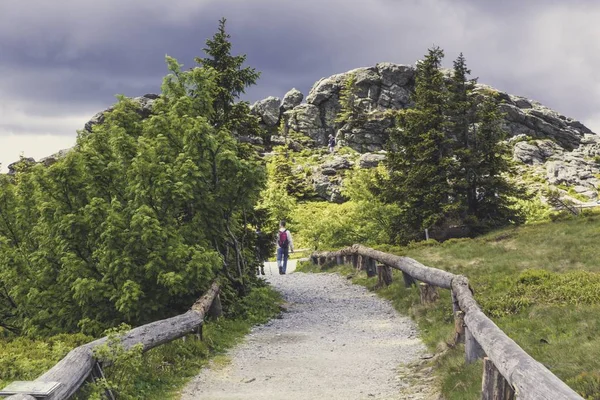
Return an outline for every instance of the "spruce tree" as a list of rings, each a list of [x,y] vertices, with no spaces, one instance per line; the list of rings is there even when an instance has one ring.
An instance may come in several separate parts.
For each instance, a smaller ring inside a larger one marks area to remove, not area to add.
[[[350,73],[344,81],[343,86],[340,92],[340,111],[337,113],[335,121],[338,124],[342,125],[346,123],[351,123],[356,122],[359,118],[360,111],[356,103],[357,96],[356,91],[357,91],[356,84],[356,76],[354,73]]]
[[[230,38],[225,29],[226,19],[222,18],[219,22],[218,30],[212,38],[206,41],[206,47],[203,49],[207,57],[198,57],[194,60],[202,66],[211,68],[216,71],[217,93],[213,102],[214,115],[212,119],[214,124],[218,127],[225,125],[234,130],[250,123],[248,104],[244,102],[235,103],[246,88],[255,84],[261,74],[253,68],[244,66],[246,55],[231,55],[232,44]],[[256,130],[258,126],[250,125]]]
[[[415,92],[413,98],[414,106],[410,109],[399,111],[396,127],[390,134],[389,149],[387,164],[390,174],[386,195],[388,200],[399,204],[404,211],[399,219],[397,229],[402,232],[405,240],[417,238],[423,229],[439,226],[454,213],[455,204],[452,203],[452,192],[449,180],[454,166],[452,155],[452,144],[448,134],[448,95],[443,75],[440,69],[443,52],[438,46],[430,49],[425,59],[417,64]]]
[[[454,197],[464,223],[476,230],[491,226],[495,226],[512,222],[518,222],[520,218],[511,206],[515,197],[524,197],[524,191],[508,181],[507,174],[511,173],[510,151],[504,140],[506,136],[501,124],[502,116],[498,109],[498,101],[492,97],[477,95],[474,91],[476,79],[467,79],[471,72],[467,67],[465,59],[462,52],[454,63],[453,75],[449,83],[449,103],[448,114],[456,164],[452,178]]]
[[[478,161],[475,151],[476,142],[475,133],[475,125],[477,117],[475,100],[473,89],[476,83],[476,79],[467,79],[471,72],[467,67],[465,58],[462,53],[454,62],[453,73],[449,83],[449,106],[448,110],[449,124],[449,132],[454,141],[454,154],[457,162],[452,177],[452,181],[457,200],[461,203],[463,217],[467,214],[473,214],[476,208],[477,196],[477,186],[476,182]]]
[[[502,118],[496,99],[485,96],[478,106],[476,114],[477,122],[475,129],[474,143],[471,147],[472,157],[475,170],[474,177],[468,183],[468,188],[474,193],[475,197],[473,208],[469,210],[469,215],[475,217],[476,228],[482,230],[511,223],[517,223],[522,222],[522,216],[512,206],[517,198],[526,198],[526,192],[524,188],[508,180],[508,175],[513,172],[512,162],[510,158],[511,153],[508,144],[504,141],[506,134],[502,126]]]

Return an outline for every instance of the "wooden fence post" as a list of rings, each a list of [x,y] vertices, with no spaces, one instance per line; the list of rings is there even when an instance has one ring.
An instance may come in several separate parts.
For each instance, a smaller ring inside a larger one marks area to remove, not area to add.
[[[465,326],[465,360],[467,364],[473,363],[478,359],[485,357],[485,353],[480,345],[472,335],[468,327]]]
[[[368,257],[366,267],[366,272],[368,277],[372,277],[377,276],[376,260]]]
[[[359,254],[353,254],[352,257],[352,265],[354,269],[358,269]]]
[[[365,267],[366,261],[368,257],[361,255],[359,255],[357,268],[357,272],[358,272],[362,270],[366,268]]]
[[[223,312],[222,309],[222,305],[220,300],[220,296],[218,293],[217,295],[214,299],[207,313],[207,317],[208,316],[215,319],[221,316]]]
[[[423,282],[419,284],[421,304],[428,304],[433,303],[439,299],[439,294],[436,287]]]
[[[499,372],[493,363],[489,358],[485,357],[483,361],[482,397],[481,397],[482,400],[515,400],[515,394],[513,389],[506,380]]]
[[[465,329],[464,316],[464,312],[460,311],[455,311],[454,314],[455,324],[455,328],[454,345],[455,345],[459,343],[465,343]]]
[[[386,265],[382,264],[377,264],[376,268],[377,268],[378,281],[377,285],[378,287],[382,287],[390,285],[392,282],[392,268]]]
[[[408,288],[412,286],[412,285],[416,285],[416,283],[415,281],[409,274],[402,271],[402,274],[404,282],[405,287]]]

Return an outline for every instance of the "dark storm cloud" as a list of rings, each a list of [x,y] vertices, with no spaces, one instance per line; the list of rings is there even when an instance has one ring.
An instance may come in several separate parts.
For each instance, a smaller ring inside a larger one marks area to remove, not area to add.
[[[434,43],[447,51],[446,67],[462,50],[475,76],[483,82],[507,91],[537,99],[566,114],[585,120],[600,120],[595,113],[600,105],[596,95],[599,89],[595,71],[600,65],[595,20],[599,15],[599,7],[590,2],[575,1],[566,5],[560,1],[392,0],[373,0],[366,2],[349,2],[345,0],[306,0],[300,1],[262,0],[172,0],[168,2],[130,1],[30,0],[0,3],[0,132],[44,132],[73,135],[75,121],[82,121],[113,103],[117,93],[133,96],[159,91],[161,79],[165,73],[164,56],[169,53],[190,68],[194,57],[200,55],[206,39],[212,35],[221,16],[227,17],[235,53],[248,54],[248,64],[263,72],[259,84],[249,89],[245,98],[252,101],[270,95],[281,96],[294,86],[306,94],[314,82],[320,78],[361,66],[368,66],[383,61],[412,64]]]

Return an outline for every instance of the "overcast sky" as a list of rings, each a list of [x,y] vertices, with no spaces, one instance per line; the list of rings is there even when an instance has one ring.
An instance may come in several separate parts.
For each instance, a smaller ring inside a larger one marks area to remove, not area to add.
[[[219,18],[224,16],[234,45],[233,52],[248,54],[248,64],[263,72],[258,85],[248,90],[246,99],[252,101],[272,95],[280,97],[294,86],[306,95],[313,83],[322,77],[383,61],[413,65],[434,43],[445,50],[447,67],[462,50],[473,73],[480,81],[505,91],[534,99],[568,116],[579,119],[596,132],[600,132],[600,10],[600,2],[577,0],[562,1],[546,0],[239,0],[6,0],[0,2],[0,162],[3,168],[23,154],[37,159],[73,145],[76,133],[92,115],[115,102],[114,94],[133,96],[158,92],[165,70],[164,58],[167,54],[192,67],[194,57],[201,55],[205,40],[215,32]]]

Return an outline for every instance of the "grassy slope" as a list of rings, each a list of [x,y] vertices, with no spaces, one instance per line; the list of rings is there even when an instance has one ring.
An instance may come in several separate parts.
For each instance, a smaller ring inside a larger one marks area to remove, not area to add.
[[[600,275],[600,217],[594,216],[564,221],[526,226],[498,231],[476,239],[451,240],[442,244],[424,244],[397,251],[418,260],[426,265],[468,276],[475,290],[475,295],[485,312],[512,338],[535,358],[588,399],[600,399]],[[418,321],[424,342],[432,349],[443,349],[452,336],[453,322],[449,291],[442,291],[441,301],[434,307],[420,307],[417,288],[407,289],[402,287],[401,278],[398,274],[393,285],[378,292],[392,301],[399,310],[410,313]],[[478,399],[481,381],[481,362],[465,367],[462,348],[455,348],[437,361],[440,384],[447,399]],[[372,287],[376,280],[358,276],[354,281]]]
[[[177,399],[181,388],[213,358],[221,359],[224,352],[237,343],[248,333],[253,325],[266,322],[280,312],[281,299],[279,294],[268,287],[256,289],[240,303],[236,311],[237,317],[233,319],[222,318],[206,323],[203,330],[203,341],[197,340],[194,335],[188,335],[187,340],[177,340],[151,350],[143,355],[140,365],[132,371],[128,370],[106,371],[117,384],[123,379],[128,382],[129,390],[133,389],[129,398],[126,393],[123,398],[156,399]],[[14,340],[0,339],[0,388],[15,380],[32,380],[52,366],[73,348],[92,339],[80,334],[70,335],[65,334],[44,340],[18,338]],[[89,388],[82,390],[78,397],[82,399],[88,398]]]

